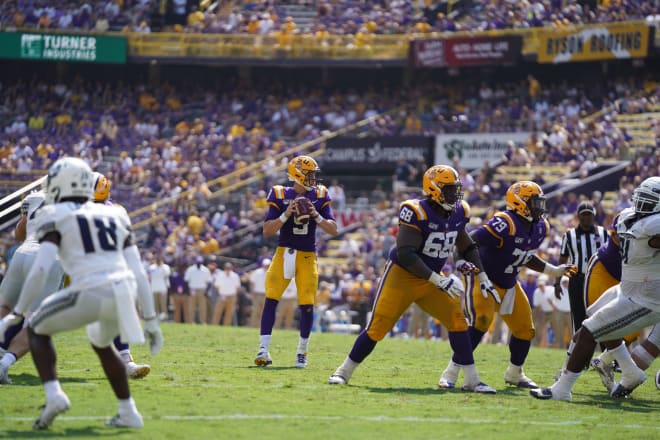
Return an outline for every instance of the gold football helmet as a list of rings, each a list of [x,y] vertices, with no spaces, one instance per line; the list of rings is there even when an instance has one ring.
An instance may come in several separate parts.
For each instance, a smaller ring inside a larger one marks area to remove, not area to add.
[[[104,175],[98,172],[93,172],[94,192],[94,201],[97,203],[102,203],[108,200],[110,195],[111,183]]]
[[[506,193],[506,207],[520,216],[531,222],[539,220],[546,210],[546,199],[542,189],[539,185],[531,181],[519,181],[510,186]]]
[[[450,211],[454,210],[456,205],[463,197],[462,186],[458,173],[453,167],[445,165],[436,165],[431,167],[424,173],[423,180],[423,193],[446,210]]]
[[[317,182],[316,174],[320,169],[316,161],[312,157],[303,155],[302,156],[298,156],[291,160],[288,165],[288,176],[289,180],[299,184],[304,187],[308,191],[314,189]]]

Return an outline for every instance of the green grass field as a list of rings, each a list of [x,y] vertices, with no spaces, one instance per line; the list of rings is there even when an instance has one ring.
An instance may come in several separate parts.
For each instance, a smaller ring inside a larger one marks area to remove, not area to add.
[[[30,357],[23,359],[11,369],[12,386],[0,386],[0,438],[85,438],[89,437],[171,439],[177,438],[252,439],[404,439],[425,438],[533,439],[568,438],[597,439],[660,439],[660,396],[651,379],[635,391],[632,398],[625,400],[610,400],[594,371],[584,373],[574,389],[573,402],[539,401],[529,396],[527,391],[505,386],[502,376],[508,362],[508,347],[485,345],[476,350],[476,361],[483,380],[498,390],[498,395],[479,395],[457,391],[440,391],[435,385],[451,354],[448,342],[394,339],[385,339],[358,370],[347,387],[327,385],[327,379],[352,346],[354,335],[313,334],[310,344],[309,366],[304,370],[293,369],[297,332],[275,330],[271,348],[274,365],[266,368],[252,367],[258,343],[258,329],[163,324],[166,346],[156,358],[150,358],[144,346],[132,347],[136,360],[152,364],[153,371],[146,379],[131,382],[133,395],[145,420],[145,428],[138,431],[105,427],[103,423],[117,412],[117,403],[82,330],[56,337],[59,376],[72,404],[71,410],[58,418],[49,432],[32,432],[31,425],[44,401],[43,392]],[[525,372],[542,385],[550,384],[563,359],[564,351],[532,348]]]

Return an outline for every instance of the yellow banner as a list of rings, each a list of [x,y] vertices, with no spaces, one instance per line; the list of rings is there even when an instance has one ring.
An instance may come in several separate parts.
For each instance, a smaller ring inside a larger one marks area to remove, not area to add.
[[[649,27],[645,22],[627,22],[574,27],[563,29],[544,29],[539,32],[539,40],[538,63],[558,63],[646,57],[648,53]]]

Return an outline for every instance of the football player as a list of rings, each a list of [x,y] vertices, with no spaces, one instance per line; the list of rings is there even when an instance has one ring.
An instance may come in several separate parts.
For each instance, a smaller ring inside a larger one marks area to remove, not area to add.
[[[148,338],[153,356],[159,351],[163,342],[146,274],[140,260],[138,248],[133,244],[130,220],[123,209],[89,202],[94,194],[92,171],[84,161],[74,158],[63,158],[55,162],[49,169],[45,192],[46,204],[36,212],[37,238],[41,244],[14,311],[0,320],[0,327],[4,328],[21,321],[30,304],[43,288],[49,270],[58,254],[64,270],[70,277],[70,286],[47,297],[30,318],[28,324],[28,333],[30,349],[35,365],[45,389],[46,403],[34,425],[34,429],[47,429],[58,415],[69,409],[70,403],[57,378],[56,367],[56,356],[51,339],[54,334],[86,326],[88,336],[118,400],[118,414],[106,424],[118,427],[142,428],[144,422],[131,396],[124,364],[110,343],[118,333],[122,339],[134,343],[143,343]],[[143,333],[135,306],[136,298],[140,303],[146,319]]]
[[[316,175],[320,170],[316,161],[311,157],[302,155],[294,158],[287,164],[288,179],[294,183],[289,187],[274,185],[267,196],[269,208],[266,214],[263,229],[264,237],[269,238],[279,232],[278,245],[266,274],[265,289],[265,301],[262,314],[259,349],[253,363],[259,366],[266,366],[272,364],[269,348],[278,303],[291,280],[295,277],[300,315],[300,337],[296,354],[295,367],[304,369],[307,364],[307,355],[309,338],[313,322],[313,310],[315,297],[318,287],[318,273],[316,251],[316,233],[317,227],[332,236],[337,236],[337,226],[331,208],[331,199],[325,186],[318,184]],[[293,215],[295,210],[303,209],[295,199],[305,197],[307,219]]]
[[[494,300],[493,295],[483,295],[480,283],[475,283],[474,274],[465,276],[466,290],[465,312],[470,324],[469,333],[473,351],[477,347],[483,336],[487,332],[496,312],[500,315],[511,331],[509,346],[510,354],[510,363],[504,375],[504,379],[507,384],[523,388],[536,388],[536,384],[524,374],[522,367],[527,356],[535,333],[531,308],[528,299],[517,278],[520,268],[524,266],[553,277],[569,276],[576,271],[575,266],[567,265],[555,266],[536,256],[535,252],[544,240],[549,229],[549,224],[544,216],[546,200],[540,185],[530,181],[519,181],[510,186],[506,193],[506,210],[497,213],[484,225],[471,232],[471,237],[477,245],[487,275],[492,281],[502,300],[501,304]],[[455,354],[447,368],[443,373],[439,383],[440,387],[453,387],[460,370],[460,361]]]
[[[457,261],[457,269],[467,272],[479,272],[478,277],[484,295],[494,295],[493,301],[499,301],[497,294],[485,273],[476,247],[464,228],[469,220],[469,205],[462,200],[461,183],[456,169],[445,165],[435,165],[428,169],[423,176],[423,190],[426,198],[405,200],[399,208],[399,230],[396,240],[396,246],[391,249],[377,293],[370,322],[357,338],[352,349],[344,361],[329,378],[329,384],[347,384],[356,369],[390,331],[413,302],[440,322],[448,329],[450,342],[456,361],[464,368],[465,374],[463,390],[491,394],[497,392],[481,381],[475,367],[468,332],[468,326],[461,307],[461,296],[465,291],[456,278],[442,276],[440,272],[450,254],[457,249],[464,259]]]
[[[593,352],[597,342],[604,343],[622,370],[620,380],[611,388],[610,395],[614,397],[626,397],[648,377],[634,362],[622,338],[632,332],[650,325],[655,325],[648,339],[635,354],[649,365],[658,354],[660,342],[660,330],[657,325],[660,320],[660,261],[657,256],[660,245],[660,177],[655,176],[644,180],[634,192],[632,198],[633,208],[624,210],[620,215],[616,231],[622,256],[621,283],[609,289],[592,307],[598,310],[583,322],[583,326],[576,334],[576,343],[565,369],[552,387],[530,390],[531,395],[540,399],[571,400],[573,386]]]
[[[123,343],[118,335],[113,342],[115,347],[124,361],[127,373],[131,379],[140,379],[145,377],[150,373],[151,367],[147,364],[139,364],[135,363],[130,350],[129,344]],[[113,206],[117,206],[123,209],[120,205],[116,205],[110,201],[111,182],[102,174],[98,172],[93,172],[94,190],[94,202]]]
[[[21,289],[25,281],[39,249],[39,244],[36,238],[37,230],[35,216],[38,209],[44,205],[45,196],[42,190],[27,195],[21,204],[21,217],[15,229],[15,237],[18,242],[22,242],[14,254],[9,266],[0,286],[0,317],[4,317],[11,312],[17,303]],[[29,347],[26,327],[21,323],[7,329],[0,337],[3,341],[0,346],[5,352],[0,361],[0,384],[11,384],[8,373],[11,366],[29,351]],[[63,276],[63,270],[57,259],[52,266],[43,289],[30,306],[27,313],[31,314],[48,295],[58,290]]]

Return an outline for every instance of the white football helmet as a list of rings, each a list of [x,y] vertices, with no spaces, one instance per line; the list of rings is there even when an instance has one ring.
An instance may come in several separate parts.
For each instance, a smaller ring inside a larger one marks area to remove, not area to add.
[[[84,198],[86,201],[92,199],[94,195],[94,182],[91,168],[82,159],[67,157],[58,160],[51,166],[48,172],[45,189],[46,197],[46,203],[50,204],[57,203],[66,198]]]
[[[660,177],[654,176],[646,179],[633,191],[632,201],[636,214],[648,215],[660,212]]]

